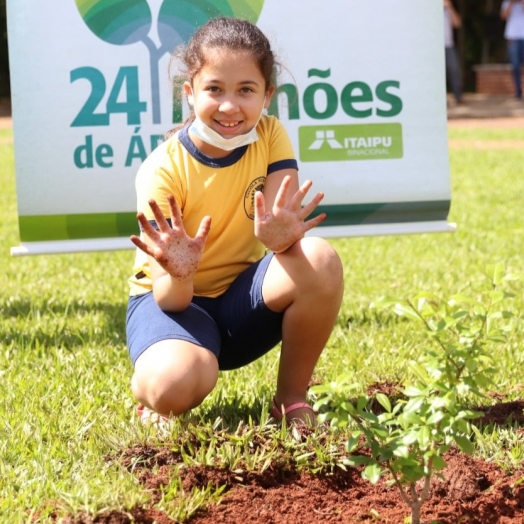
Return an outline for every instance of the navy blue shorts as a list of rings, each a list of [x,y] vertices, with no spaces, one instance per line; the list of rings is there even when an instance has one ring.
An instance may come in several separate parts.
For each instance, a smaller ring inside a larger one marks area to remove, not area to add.
[[[139,356],[152,345],[162,340],[173,339],[185,340],[208,349],[217,357],[220,370],[229,370],[241,367],[257,359],[277,345],[282,340],[282,325],[283,313],[277,313],[270,310],[263,301],[262,286],[265,274],[273,254],[269,254],[240,274],[224,294],[216,298],[201,297],[195,296],[187,309],[179,313],[164,312],[158,307],[151,292],[142,295],[130,297],[127,310],[126,328],[127,342],[131,359],[134,364]]]

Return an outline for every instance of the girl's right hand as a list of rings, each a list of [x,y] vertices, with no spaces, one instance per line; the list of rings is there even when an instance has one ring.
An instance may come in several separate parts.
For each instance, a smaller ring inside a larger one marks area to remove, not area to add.
[[[143,213],[139,212],[137,218],[142,228],[143,232],[151,242],[147,243],[133,234],[130,239],[137,247],[156,260],[163,269],[176,280],[182,281],[193,277],[196,271],[204,250],[204,246],[210,229],[211,219],[208,215],[202,219],[196,236],[192,238],[186,233],[178,206],[174,198],[171,194],[168,198],[171,215],[172,227],[168,223],[155,200],[150,200],[149,203],[159,229],[155,230]]]

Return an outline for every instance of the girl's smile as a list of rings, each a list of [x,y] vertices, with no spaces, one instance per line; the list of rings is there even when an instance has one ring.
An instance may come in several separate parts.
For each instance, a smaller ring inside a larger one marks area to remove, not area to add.
[[[224,136],[224,135],[229,133],[233,136],[235,136],[242,122],[243,121],[235,121],[215,120],[215,122],[219,127],[223,127],[224,128],[221,132],[219,131],[220,134]]]

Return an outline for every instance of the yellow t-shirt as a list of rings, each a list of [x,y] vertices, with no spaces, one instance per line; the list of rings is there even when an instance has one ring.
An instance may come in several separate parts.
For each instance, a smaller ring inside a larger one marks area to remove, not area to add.
[[[207,215],[211,217],[211,227],[202,258],[194,278],[194,295],[213,297],[220,296],[243,270],[264,256],[265,248],[254,236],[254,191],[263,189],[266,177],[277,170],[298,167],[289,138],[283,126],[274,116],[263,116],[257,125],[258,140],[250,145],[237,148],[224,158],[211,158],[201,153],[192,142],[185,127],[154,150],[141,166],[136,177],[137,207],[149,220],[155,220],[147,201],[155,199],[166,218],[171,217],[166,197],[173,194],[181,211],[186,232],[193,238],[196,234],[202,218]],[[131,295],[140,295],[152,289],[147,255],[137,248],[132,277],[129,281]]]

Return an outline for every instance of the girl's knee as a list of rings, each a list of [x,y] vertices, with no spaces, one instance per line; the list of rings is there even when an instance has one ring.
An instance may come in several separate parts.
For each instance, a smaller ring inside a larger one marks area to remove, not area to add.
[[[344,288],[342,263],[339,256],[331,244],[324,239],[316,237],[307,237],[302,239],[285,252],[281,254],[277,254],[273,265],[269,267],[264,280],[263,295],[267,306],[276,311],[283,311],[291,304],[299,300],[314,301],[321,303],[339,305],[342,298]]]
[[[164,358],[163,360],[147,359],[137,361],[131,385],[134,396],[141,402],[155,411],[163,415],[173,414],[178,415],[198,406],[215,387],[218,377],[218,365],[215,356],[203,349],[209,355],[203,354],[204,358],[176,359]]]
[[[319,237],[306,237],[300,241],[300,251],[303,253],[306,260],[306,267],[310,267],[314,277],[320,279],[323,283],[335,286],[342,284],[343,278],[343,269],[341,260],[338,254],[331,244],[324,239]]]

